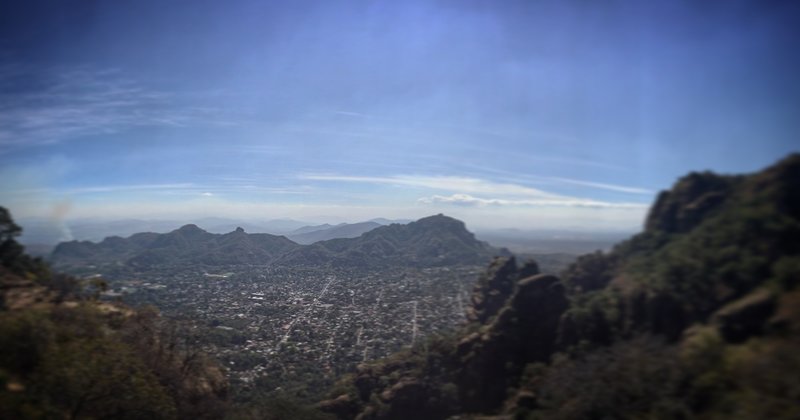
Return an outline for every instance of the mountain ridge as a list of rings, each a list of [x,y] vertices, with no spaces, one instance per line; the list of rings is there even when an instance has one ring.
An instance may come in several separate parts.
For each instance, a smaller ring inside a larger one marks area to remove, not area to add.
[[[124,264],[135,267],[145,267],[163,264],[205,264],[209,265],[270,263],[278,255],[298,245],[283,236],[259,233],[255,234],[246,234],[241,228],[225,234],[212,234],[193,224],[186,224],[179,228],[164,234],[144,232],[135,234],[127,238],[113,236],[96,243],[88,241],[79,241],[65,242],[58,244],[50,257],[56,266],[80,265],[88,263],[100,264],[105,263]]]
[[[495,255],[507,255],[508,251],[493,248],[484,242],[478,241],[462,222],[443,215],[437,215],[404,225],[397,224],[377,226],[355,238],[341,238],[322,241],[309,245],[300,245],[285,236],[261,233],[249,234],[240,228],[225,234],[212,234],[193,224],[187,224],[165,234],[141,232],[127,238],[109,237],[99,242],[79,241],[61,242],[50,256],[56,266],[67,267],[72,265],[99,264],[120,264],[139,268],[168,264],[189,264],[212,265],[247,264],[309,265],[366,266],[380,264],[406,264],[422,266],[451,264],[482,264]]]
[[[317,226],[312,226],[301,228],[288,235],[289,239],[300,244],[306,245],[321,241],[340,238],[352,238],[357,237],[365,233],[382,225],[376,222],[368,221],[369,222],[351,223],[353,224],[344,223],[333,225],[326,224]]]
[[[395,224],[378,227],[367,232],[356,238],[342,238],[319,242],[292,251],[281,257],[277,264],[291,265],[301,263],[310,265],[365,266],[396,265],[425,266],[440,266],[450,264],[481,264],[487,262],[493,255],[511,255],[507,250],[494,248],[484,242],[477,240],[461,221],[440,214],[420,219],[405,225]]]

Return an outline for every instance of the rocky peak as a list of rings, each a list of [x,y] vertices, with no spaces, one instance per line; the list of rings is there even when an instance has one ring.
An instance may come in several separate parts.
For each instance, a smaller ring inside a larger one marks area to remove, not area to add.
[[[496,315],[506,302],[513,292],[518,273],[517,272],[516,261],[514,257],[497,257],[492,261],[487,270],[479,279],[473,290],[471,298],[471,305],[467,312],[467,316],[469,320],[474,322],[485,323],[492,317]]]
[[[532,259],[528,259],[518,271],[518,276],[520,280],[540,274],[540,269],[538,263]]]
[[[458,345],[457,352],[463,365],[459,375],[458,385],[462,396],[462,406],[469,411],[486,411],[496,409],[505,398],[508,388],[519,378],[525,365],[529,363],[546,361],[557,347],[557,335],[559,323],[569,304],[563,287],[557,277],[546,274],[537,274],[523,279],[517,283],[515,290],[484,330],[466,337]]]
[[[719,175],[709,172],[693,172],[679,180],[671,190],[661,192],[649,213],[645,224],[646,230],[659,230],[674,233],[684,233],[690,231],[724,203],[739,178]]]
[[[440,213],[440,214],[435,215],[423,218],[409,224],[409,226],[413,228],[430,229],[438,229],[456,232],[468,232],[465,225],[462,221],[446,216]]]
[[[470,321],[484,324],[491,320],[506,304],[517,289],[518,282],[540,274],[539,265],[534,260],[528,260],[518,269],[515,257],[496,257],[490,264],[486,272],[479,278],[471,296],[471,305],[467,311],[467,316]]]
[[[186,224],[178,229],[177,231],[184,234],[196,234],[205,233],[207,232],[194,224]]]
[[[746,194],[749,196],[755,196],[766,192],[774,203],[783,211],[795,217],[800,218],[800,195],[796,192],[800,190],[800,153],[793,153],[760,173],[754,175],[751,181],[746,187]]]

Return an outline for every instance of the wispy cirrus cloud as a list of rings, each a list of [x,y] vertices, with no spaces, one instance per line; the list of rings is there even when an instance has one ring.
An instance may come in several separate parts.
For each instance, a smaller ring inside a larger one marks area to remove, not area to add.
[[[635,209],[647,208],[646,204],[623,202],[612,202],[555,194],[536,188],[512,183],[498,182],[483,179],[466,177],[399,175],[383,177],[375,176],[356,176],[321,174],[308,174],[300,176],[304,179],[322,181],[367,183],[400,186],[449,192],[449,195],[436,194],[420,198],[416,201],[421,204],[444,204],[462,206],[536,206]]]
[[[106,185],[90,186],[60,189],[56,190],[51,188],[42,187],[34,188],[11,188],[3,191],[3,195],[13,195],[52,194],[56,193],[67,195],[74,195],[121,192],[144,191],[184,190],[201,188],[191,183],[164,183],[162,184],[147,184],[125,185]]]
[[[559,199],[513,199],[481,198],[472,196],[468,194],[454,194],[447,196],[435,195],[418,199],[418,202],[422,204],[447,204],[463,206],[514,206],[547,207],[572,207],[595,208],[638,209],[642,209],[647,207],[647,205],[638,203],[617,203],[586,199],[567,197]]]
[[[522,196],[533,196],[541,198],[555,198],[559,196],[535,188],[509,183],[499,183],[477,178],[453,176],[433,176],[399,175],[382,177],[376,176],[356,176],[321,174],[305,174],[300,177],[307,180],[369,183],[416,187],[447,191],[457,191],[463,193],[485,193]]]
[[[625,193],[645,195],[651,195],[655,193],[654,191],[648,189],[618,185],[614,184],[602,183],[558,177],[547,177],[550,179],[559,182],[576,185],[589,187],[593,188]]]
[[[258,193],[281,194],[308,194],[310,190],[308,186],[274,187],[244,184],[232,185],[221,185],[186,183],[163,183],[159,184],[136,184],[114,185],[98,185],[56,189],[43,187],[31,188],[13,188],[1,190],[2,196],[13,197],[20,197],[36,195],[60,195],[73,196],[139,192],[144,193],[174,194],[183,195],[199,195],[207,197],[216,196],[222,194],[233,194],[237,193],[252,194]]]
[[[161,92],[146,88],[123,76],[122,72],[112,69],[71,68],[43,73],[19,65],[7,67],[0,72],[0,147],[5,147],[29,144],[51,144],[78,137],[116,133],[136,127],[182,127],[197,123],[226,123],[225,111],[217,108],[184,105],[182,99],[175,93]]]
[[[523,174],[519,174],[504,170],[471,163],[460,163],[459,165],[474,172],[492,175],[501,179],[510,180],[518,180],[541,184],[541,183],[552,184],[566,184],[595,189],[639,195],[654,195],[655,191],[649,189],[636,186],[630,186],[577,179],[545,175]]]

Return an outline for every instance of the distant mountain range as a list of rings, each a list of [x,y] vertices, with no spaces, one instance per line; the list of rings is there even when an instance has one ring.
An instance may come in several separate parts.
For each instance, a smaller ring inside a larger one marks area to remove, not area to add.
[[[138,233],[126,238],[115,236],[109,237],[98,243],[87,241],[72,241],[59,244],[52,253],[52,261],[58,266],[114,264],[136,267],[164,266],[186,264],[217,265],[238,264],[267,264],[273,261],[279,256],[299,246],[285,237],[262,233],[249,234],[240,228],[226,234],[215,234],[205,231],[192,223],[168,233]]]
[[[407,219],[393,219],[379,218],[375,218],[370,220],[369,221],[377,223],[382,225],[399,224],[407,224],[413,222],[413,220]]]
[[[295,231],[291,234],[287,235],[293,241],[300,244],[310,244],[321,241],[339,238],[354,238],[383,225],[372,221],[352,224],[343,223],[335,226],[327,224],[316,226],[306,226]]]
[[[275,235],[285,235],[291,237],[296,235],[335,228],[340,228],[327,233],[296,237],[296,242],[306,244],[321,240],[349,237],[355,237],[377,226],[395,223],[408,224],[411,220],[377,218],[364,222],[350,224],[342,223],[335,225],[327,224],[315,225],[309,222],[290,219],[277,219],[258,221],[250,221],[216,217],[207,217],[190,221],[125,219],[101,221],[91,220],[78,220],[66,221],[48,218],[34,218],[22,219],[18,222],[23,228],[23,234],[20,238],[20,242],[25,245],[28,252],[43,256],[49,254],[58,243],[71,240],[88,241],[99,241],[112,236],[126,237],[140,232],[167,233],[187,223],[194,224],[211,233],[228,233],[240,227],[249,233],[269,233]],[[345,225],[358,225],[350,228],[344,228]]]
[[[52,262],[59,267],[108,264],[141,268],[159,266],[194,264],[200,265],[269,264],[315,266],[321,265],[350,266],[391,265],[396,264],[420,266],[429,266],[453,264],[483,264],[495,255],[507,255],[508,251],[493,248],[486,243],[476,240],[461,221],[437,214],[406,225],[396,224],[381,226],[374,222],[334,226],[293,235],[304,241],[338,235],[355,235],[360,231],[367,231],[358,237],[322,240],[311,245],[301,245],[285,237],[264,233],[248,233],[240,227],[228,233],[220,234],[211,233],[191,223],[168,233],[137,233],[127,238],[112,236],[99,242],[73,241],[60,243],[51,254]]]
[[[439,266],[443,265],[485,263],[492,255],[510,255],[507,250],[494,248],[487,243],[477,240],[473,234],[467,230],[463,222],[440,214],[424,218],[406,225],[394,224],[375,228],[356,238],[345,238],[323,241],[295,249],[280,257],[276,263],[291,265],[299,264],[310,265],[324,264],[354,266],[404,265],[415,266]]]

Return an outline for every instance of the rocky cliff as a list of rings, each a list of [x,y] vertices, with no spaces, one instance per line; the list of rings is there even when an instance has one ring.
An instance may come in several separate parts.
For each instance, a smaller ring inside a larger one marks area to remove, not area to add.
[[[795,374],[800,363],[800,313],[797,309],[800,263],[800,155],[792,155],[761,172],[745,176],[723,176],[710,173],[694,173],[680,179],[673,188],[660,194],[650,212],[643,232],[616,246],[611,252],[584,255],[560,276],[539,274],[533,263],[520,268],[513,259],[496,258],[474,288],[468,315],[471,322],[461,331],[449,337],[440,337],[382,361],[359,367],[320,408],[343,418],[374,419],[427,418],[600,418],[798,418],[800,407],[796,403],[800,390]]]

